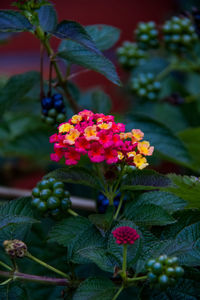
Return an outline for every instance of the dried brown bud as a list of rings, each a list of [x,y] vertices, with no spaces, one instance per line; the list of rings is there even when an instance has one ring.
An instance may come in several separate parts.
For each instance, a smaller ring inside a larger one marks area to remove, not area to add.
[[[19,240],[15,240],[17,239],[13,240],[5,240],[3,243],[4,248],[6,253],[13,258],[17,257],[20,258],[24,257],[26,255],[27,251],[27,247],[25,243]]]

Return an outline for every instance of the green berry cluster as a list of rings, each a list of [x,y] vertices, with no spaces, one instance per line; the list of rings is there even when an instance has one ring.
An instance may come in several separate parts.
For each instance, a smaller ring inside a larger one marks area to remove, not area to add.
[[[50,179],[43,179],[42,181],[38,182],[37,186],[32,190],[32,201],[31,203],[33,207],[39,211],[44,215],[49,215],[53,217],[61,217],[67,213],[68,209],[70,209],[71,205],[70,197],[69,192],[64,190],[64,186],[63,182],[57,181],[53,178],[48,178]]]
[[[158,37],[159,33],[156,27],[156,26],[155,22],[151,21],[146,23],[143,22],[139,23],[134,33],[136,37],[136,40],[138,44],[139,48],[146,50],[153,48],[157,48],[159,46],[159,42]]]
[[[183,276],[184,272],[184,270],[182,267],[178,266],[178,258],[176,257],[169,257],[166,255],[162,255],[155,259],[151,259],[147,262],[146,267],[148,271],[148,275],[147,276],[151,284],[156,284],[162,287],[167,287],[176,284],[177,279]]]
[[[129,69],[130,69],[139,65],[144,62],[144,61],[146,57],[146,52],[141,49],[139,49],[136,43],[128,42],[130,41],[125,41],[122,45],[122,46],[117,49],[117,54],[119,62],[124,68]]]
[[[195,28],[192,22],[189,18],[183,17],[184,18],[173,16],[170,20],[166,21],[162,28],[164,36],[163,36],[166,47],[170,50],[174,52],[182,52],[194,46],[194,42],[197,41],[198,37],[195,31]]]
[[[161,86],[160,82],[156,81],[155,78],[154,74],[150,73],[144,74],[145,73],[140,73],[137,77],[133,77],[131,80],[130,85],[130,89],[134,92],[140,97],[149,100],[155,100],[159,97],[158,96]]]

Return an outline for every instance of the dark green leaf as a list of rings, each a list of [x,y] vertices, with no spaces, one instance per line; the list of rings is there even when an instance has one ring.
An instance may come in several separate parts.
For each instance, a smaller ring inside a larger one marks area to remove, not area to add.
[[[171,181],[174,185],[172,185],[166,188],[163,189],[183,199],[188,202],[188,207],[199,208],[200,208],[200,203],[199,199],[200,191],[200,182],[199,178],[192,176],[192,177],[173,174],[169,174],[168,176]]]
[[[156,172],[152,170],[135,170],[128,174],[124,181],[122,185],[121,190],[150,190],[157,189],[161,187],[165,187],[170,185],[171,181],[167,177]]]
[[[138,205],[134,203],[129,203],[126,207],[125,214],[126,218],[130,219],[135,222],[134,223],[145,226],[148,225],[157,225],[161,226],[173,223],[177,221],[165,210],[161,207],[154,204],[148,204]]]
[[[180,138],[183,142],[188,150],[188,151],[193,159],[193,165],[192,163],[193,168],[200,172],[200,154],[199,156],[200,150],[200,127],[196,128],[189,128],[179,133],[179,136]]]
[[[21,14],[20,12],[12,10],[1,10],[0,13],[0,31],[3,32],[11,31],[12,32],[16,32],[29,31],[33,29],[33,27],[26,17]]]
[[[188,153],[183,144],[175,134],[162,124],[148,117],[145,117],[141,115],[136,117],[131,118],[133,122],[127,125],[127,130],[130,130],[134,128],[139,128],[144,132],[145,136],[145,140],[150,141],[151,145],[155,147],[155,151],[158,151],[162,155],[168,159],[172,161],[186,166],[191,168],[191,159]]]
[[[94,90],[90,90],[82,94],[80,99],[79,101],[79,105],[94,112],[100,112],[105,114],[109,114],[111,109],[111,100],[109,96],[103,91],[99,89],[92,89]]]
[[[114,207],[113,206],[109,206],[105,214],[95,214],[89,215],[89,219],[97,228],[101,228],[101,229],[105,230],[109,229],[111,224],[113,220],[114,211]]]
[[[86,48],[95,53],[98,55],[102,55],[99,49],[97,49],[97,48],[89,34],[87,32],[82,25],[74,21],[67,21],[65,20],[63,21],[57,25],[56,29],[51,33],[54,35],[58,38],[63,39],[68,39],[81,45],[85,48]]]
[[[85,26],[85,28],[88,33],[92,38],[99,50],[100,49],[102,51],[106,50],[112,47],[119,39],[120,35],[120,31],[118,28],[108,25],[96,24],[98,25],[93,25]]]
[[[182,199],[170,193],[158,191],[152,191],[154,192],[149,192],[141,194],[138,198],[134,203],[135,206],[139,206],[147,204],[153,204],[159,206],[169,213],[171,214],[172,213],[177,211],[178,210],[183,209],[186,205],[185,201]]]
[[[84,168],[80,167],[75,167],[69,168],[71,167],[67,167],[63,168],[60,168],[48,174],[47,177],[53,177],[64,182],[69,182],[71,183],[84,185],[89,186],[92,188],[99,190],[100,188],[97,177],[90,171]]]
[[[77,64],[88,69],[90,69],[100,73],[115,84],[119,85],[121,84],[119,78],[117,74],[114,66],[111,61],[108,60],[104,55],[94,52],[87,48],[72,41],[62,41],[60,45],[59,50],[58,56],[74,64]]]
[[[6,227],[10,225],[16,224],[16,225],[29,223],[30,224],[40,222],[32,218],[24,216],[6,216],[2,218],[0,218],[0,230],[1,230]]]
[[[45,32],[54,31],[57,25],[57,15],[55,10],[52,5],[42,5],[38,11],[37,10],[40,25]]]
[[[19,284],[14,283],[4,286],[0,286],[0,299],[3,300],[28,300],[28,299],[25,292],[19,285]]]
[[[75,240],[79,239],[85,231],[89,229],[92,225],[87,218],[81,217],[70,217],[56,224],[51,231],[49,235],[50,241],[59,243],[61,245],[66,247]]]
[[[81,283],[75,294],[73,298],[73,300],[112,300],[113,297],[116,291],[116,287],[115,286],[110,280],[106,278],[97,277],[92,277],[87,279],[82,283]]]

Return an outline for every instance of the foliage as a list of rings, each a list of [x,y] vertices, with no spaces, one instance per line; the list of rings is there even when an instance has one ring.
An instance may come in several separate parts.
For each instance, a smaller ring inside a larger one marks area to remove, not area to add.
[[[0,299],[62,299],[87,300],[146,299],[199,299],[200,233],[199,195],[200,191],[199,130],[200,123],[199,82],[200,61],[198,57],[200,49],[192,17],[174,17],[162,27],[164,34],[160,35],[154,22],[140,23],[135,31],[136,42],[125,42],[117,51],[119,62],[128,73],[128,79],[122,79],[124,85],[123,96],[129,98],[129,108],[125,114],[116,114],[115,118],[111,115],[112,107],[110,98],[99,86],[83,92],[71,81],[77,74],[71,72],[73,64],[101,74],[120,88],[121,82],[113,64],[102,51],[112,49],[119,39],[121,30],[113,26],[101,24],[85,26],[71,20],[64,20],[59,23],[55,8],[50,2],[29,0],[15,3],[19,10],[0,10],[0,30],[2,39],[12,37],[11,33],[27,31],[40,41],[42,48],[48,55],[50,66],[49,81],[44,81],[42,64],[39,72],[32,71],[2,79],[0,83],[0,154],[3,158],[8,157],[26,158],[29,164],[48,167],[49,171],[32,192],[32,196],[4,202],[0,205],[0,291]],[[94,212],[73,211],[70,207],[69,193],[63,189],[69,189],[75,195],[90,195],[99,200],[106,213],[99,213],[97,206]],[[44,117],[44,101],[46,106],[56,97],[69,121],[59,125],[57,134],[55,125],[43,124],[40,114]],[[41,214],[32,208],[39,199],[54,208],[54,204],[63,209],[62,220],[50,214]],[[23,258],[10,256],[3,251],[6,244],[18,248],[19,239],[26,243],[28,249]],[[170,162],[178,174],[168,174],[162,167],[166,162]],[[51,37],[61,40],[57,50],[51,47]],[[97,142],[102,133],[110,138],[108,144]],[[57,162],[64,156],[69,166],[57,166]],[[82,139],[87,142],[84,150],[74,144]],[[49,135],[55,152],[51,157],[55,162],[50,164],[49,155],[53,150],[49,143]],[[70,151],[80,152],[77,159],[67,157]],[[145,156],[152,156],[153,150],[147,140],[155,147],[155,154],[146,161]],[[93,159],[99,150],[101,155],[98,162]],[[94,144],[99,146],[91,156],[91,148]],[[144,169],[148,164],[158,170]],[[106,157],[108,149],[116,151]],[[56,186],[43,186],[53,181]],[[172,285],[166,284],[166,275]],[[50,193],[54,201],[48,202]],[[72,135],[78,131],[78,139]],[[154,274],[158,277],[155,286]],[[175,256],[175,263],[169,260]],[[144,131],[145,141],[141,142]],[[41,50],[41,63],[44,57]],[[162,260],[161,266],[156,265]]]

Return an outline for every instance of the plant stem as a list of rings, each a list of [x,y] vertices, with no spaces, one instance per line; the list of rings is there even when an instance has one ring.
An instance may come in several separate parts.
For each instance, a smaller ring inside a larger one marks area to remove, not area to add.
[[[115,220],[116,220],[118,216],[121,209],[124,197],[124,194],[122,194],[120,198],[120,201],[116,212],[113,218]]]
[[[123,286],[123,284],[117,292],[112,299],[112,300],[116,300],[117,298],[124,288]]]
[[[65,286],[69,285],[69,281],[67,279],[61,278],[53,278],[44,276],[40,276],[18,272],[10,272],[0,271],[0,277],[7,278],[9,278],[13,280],[22,280],[32,282],[40,283],[44,284],[48,284],[60,286]]]
[[[32,260],[43,266],[48,269],[49,269],[54,272],[68,279],[70,279],[70,276],[67,274],[55,268],[41,260],[35,257],[28,252],[26,253],[26,257],[27,257]]]
[[[68,213],[69,213],[74,216],[76,217],[79,216],[76,212],[71,209],[68,209]]]
[[[126,274],[127,260],[127,246],[129,245],[125,244],[123,246],[123,259],[122,272],[122,276],[123,280],[126,280]]]
[[[12,271],[12,268],[6,264],[4,262],[0,261],[0,265],[7,269],[7,270]]]
[[[147,279],[147,276],[140,276],[142,277],[128,278],[127,277],[127,282],[131,282],[143,280]]]
[[[44,86],[43,82],[44,84],[43,75],[43,68],[44,52],[44,46],[41,41],[40,48],[40,102],[43,99],[44,95]]]
[[[52,61],[53,66],[57,75],[58,80],[59,84],[62,88],[68,101],[75,113],[79,112],[80,110],[80,109],[76,102],[72,97],[67,87],[66,82],[63,77],[61,72],[54,58],[55,58],[55,54],[49,43],[49,42],[42,29],[38,26],[36,29],[35,34],[40,40],[44,46],[46,50],[48,55]]]

